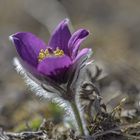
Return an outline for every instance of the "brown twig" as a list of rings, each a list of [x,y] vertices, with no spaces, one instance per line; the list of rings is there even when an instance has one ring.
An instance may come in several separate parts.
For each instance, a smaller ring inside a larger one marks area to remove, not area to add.
[[[0,134],[0,140],[48,140],[47,132],[46,131],[42,131],[30,132],[25,132],[17,133],[7,132],[1,131]]]

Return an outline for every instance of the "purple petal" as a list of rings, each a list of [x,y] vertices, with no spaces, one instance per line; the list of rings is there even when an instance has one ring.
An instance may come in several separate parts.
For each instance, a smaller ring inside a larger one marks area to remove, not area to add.
[[[10,37],[10,38],[16,47],[18,53],[21,58],[28,63],[33,66],[36,67],[38,63],[38,56],[41,49],[44,49],[45,51],[46,45],[41,39],[40,39],[31,33],[27,32],[20,32],[15,34],[11,36]]]
[[[40,77],[40,73],[37,71],[36,67],[34,67],[25,61],[23,61],[23,60],[19,58],[20,59],[18,59],[23,68],[25,69],[27,73],[30,73],[37,78],[38,77]]]
[[[80,29],[74,33],[73,34],[70,39],[68,43],[68,47],[71,53],[71,56],[73,60],[76,56],[78,52],[78,50],[82,41],[89,35],[89,32],[86,30],[84,29]]]
[[[58,26],[57,26],[52,35],[49,41],[48,45],[52,47],[54,50],[58,47],[64,51],[66,55],[67,54],[69,53],[68,48],[68,42],[71,36],[70,29],[69,31],[68,24],[68,19],[63,20]]]
[[[65,81],[67,77],[65,76],[66,72],[71,64],[72,63],[69,57],[68,56],[65,56],[61,57],[50,57],[45,59],[39,63],[38,67],[38,71],[44,75],[49,77],[53,79],[54,81],[59,82],[65,82]]]
[[[83,49],[82,49],[77,56],[73,61],[73,63],[69,69],[68,72],[70,76],[69,75],[70,78],[68,82],[69,85],[70,83],[71,87],[74,86],[75,81],[76,82],[79,75],[79,73],[81,69],[82,67],[83,69],[83,67],[87,61],[87,58],[88,60],[90,53],[91,55],[92,50],[87,48]]]
[[[73,61],[73,63],[77,63],[78,64],[84,61],[88,58],[89,58],[90,54],[91,56],[92,50],[88,48],[85,48],[81,50]]]

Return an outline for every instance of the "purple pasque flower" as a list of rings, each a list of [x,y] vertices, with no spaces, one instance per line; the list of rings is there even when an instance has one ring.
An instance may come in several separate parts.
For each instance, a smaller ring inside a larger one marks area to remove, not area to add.
[[[27,32],[19,32],[11,36],[10,37],[10,38],[14,44],[19,55],[21,60],[20,61],[23,66],[26,70],[32,74],[37,77],[39,77],[39,75],[43,76],[44,78],[47,77],[56,82],[62,84],[60,83],[65,83],[69,80],[69,75],[71,75],[71,69],[72,69],[74,65],[76,69],[77,62],[78,63],[91,52],[91,49],[85,48],[79,51],[79,48],[82,41],[87,37],[89,33],[88,31],[84,29],[80,29],[72,34],[71,34],[69,29],[68,26],[68,21],[69,20],[65,19],[58,25],[52,34],[49,41],[47,46],[41,39],[40,39],[31,33]]]

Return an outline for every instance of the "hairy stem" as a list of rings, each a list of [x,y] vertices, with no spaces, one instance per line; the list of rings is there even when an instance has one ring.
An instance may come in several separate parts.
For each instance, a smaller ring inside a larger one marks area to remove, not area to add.
[[[72,110],[74,114],[78,127],[80,134],[84,136],[86,135],[86,133],[83,126],[82,120],[80,114],[80,113],[77,106],[76,101],[72,101],[70,102]]]

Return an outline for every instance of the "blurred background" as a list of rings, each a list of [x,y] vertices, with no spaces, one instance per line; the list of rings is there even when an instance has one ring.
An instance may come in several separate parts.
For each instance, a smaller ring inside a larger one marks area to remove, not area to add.
[[[29,125],[36,125],[41,121],[44,116],[49,118],[51,116],[61,116],[54,118],[57,122],[62,119],[63,110],[60,109],[53,104],[49,104],[35,96],[29,91],[21,77],[16,72],[12,63],[13,58],[17,55],[15,48],[8,39],[9,35],[21,31],[26,31],[34,33],[47,42],[49,38],[50,33],[59,22],[66,17],[70,19],[71,23],[70,27],[72,31],[82,27],[88,29],[91,33],[87,40],[86,40],[82,46],[92,47],[94,52],[93,58],[95,59],[95,63],[101,67],[106,76],[98,83],[105,103],[110,103],[114,107],[122,97],[129,97],[128,103],[132,103],[128,105],[130,109],[137,109],[139,112],[140,98],[139,92],[140,74],[140,65],[139,61],[140,57],[140,15],[139,17],[140,9],[140,0],[74,0],[4,0],[0,0],[0,125],[5,129],[12,130],[10,129],[19,130],[25,125],[28,120],[35,120],[35,123]],[[110,102],[109,95],[114,95]],[[12,127],[16,125],[16,128]]]

